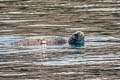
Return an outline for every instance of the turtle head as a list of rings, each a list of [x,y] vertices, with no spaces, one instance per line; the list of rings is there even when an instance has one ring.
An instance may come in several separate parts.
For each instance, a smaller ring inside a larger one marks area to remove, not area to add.
[[[75,31],[77,32],[73,33],[71,37],[69,38],[68,43],[71,44],[84,44],[84,36],[85,36],[83,32],[79,31]]]

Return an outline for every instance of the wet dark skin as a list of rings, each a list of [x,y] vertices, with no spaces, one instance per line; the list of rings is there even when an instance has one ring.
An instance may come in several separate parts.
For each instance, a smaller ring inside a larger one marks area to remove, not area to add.
[[[75,32],[70,38],[69,41],[68,41],[70,45],[82,45],[83,47],[84,43],[84,33],[80,31]]]

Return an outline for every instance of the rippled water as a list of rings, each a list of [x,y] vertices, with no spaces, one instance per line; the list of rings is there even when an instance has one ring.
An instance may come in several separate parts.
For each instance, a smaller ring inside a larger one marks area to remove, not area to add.
[[[120,0],[90,0],[92,1],[86,0],[60,0],[62,1],[54,0],[0,0],[0,80],[119,80],[120,78]],[[11,46],[10,44],[17,41],[22,40],[25,38],[41,36],[61,36],[67,38],[74,32],[79,30],[82,31],[86,34],[85,41],[85,46],[81,47],[71,47],[65,43],[65,45],[47,46],[45,49],[41,46]]]

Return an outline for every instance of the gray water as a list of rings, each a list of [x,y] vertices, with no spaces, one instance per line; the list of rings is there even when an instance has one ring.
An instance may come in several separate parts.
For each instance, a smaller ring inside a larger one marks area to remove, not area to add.
[[[118,0],[60,0],[7,0],[0,0],[0,80],[120,80],[120,1]],[[17,41],[22,40],[25,38],[41,36],[61,36],[67,38],[74,32],[79,30],[84,32],[86,36],[85,37],[85,46],[81,47],[71,47],[68,45],[64,45],[48,46],[45,49],[41,46],[11,46],[10,44]]]

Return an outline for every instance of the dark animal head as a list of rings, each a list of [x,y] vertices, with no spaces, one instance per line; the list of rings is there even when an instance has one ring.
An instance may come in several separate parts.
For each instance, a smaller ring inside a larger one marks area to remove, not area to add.
[[[80,31],[76,31],[78,32],[73,33],[69,40],[68,41],[69,44],[84,44],[84,33]]]

